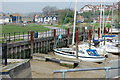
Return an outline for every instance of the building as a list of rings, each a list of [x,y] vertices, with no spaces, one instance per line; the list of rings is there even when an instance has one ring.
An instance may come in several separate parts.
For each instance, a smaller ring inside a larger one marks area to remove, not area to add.
[[[58,17],[54,16],[40,16],[36,15],[34,20],[36,21],[34,22],[42,23],[46,23],[53,24],[57,22],[58,21]]]
[[[89,5],[85,5],[85,6],[81,8],[79,13],[87,12],[92,11],[97,11],[101,10],[101,5],[95,5],[87,4]],[[109,11],[107,10],[111,11],[113,7],[113,9],[118,9],[118,3],[114,3],[113,5],[102,5],[102,6],[105,11]]]
[[[110,16],[104,16],[104,19],[105,23],[111,23],[112,19],[112,17]],[[100,23],[100,17],[101,16],[97,17],[97,23]],[[101,18],[101,23],[103,20],[103,18]]]
[[[21,15],[17,13],[14,13],[9,16],[12,18],[12,22],[16,22],[17,23],[21,22]]]
[[[0,24],[11,23],[12,22],[12,18],[7,16],[0,16]]]

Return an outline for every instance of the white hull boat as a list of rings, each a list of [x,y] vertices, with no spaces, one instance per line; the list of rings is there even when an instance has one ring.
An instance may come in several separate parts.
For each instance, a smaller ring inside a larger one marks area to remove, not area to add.
[[[78,54],[78,59],[83,60],[81,61],[95,62],[103,62],[106,58],[104,56],[100,56],[95,49],[90,49],[84,50],[80,49],[82,50],[79,49]],[[76,58],[76,51],[71,48],[56,48],[55,50],[54,48],[54,53],[57,55],[64,57],[71,58]]]
[[[100,46],[100,48],[106,50],[106,52],[110,53],[119,54],[120,54],[120,48],[118,47],[116,47],[112,45],[107,44],[105,45]]]

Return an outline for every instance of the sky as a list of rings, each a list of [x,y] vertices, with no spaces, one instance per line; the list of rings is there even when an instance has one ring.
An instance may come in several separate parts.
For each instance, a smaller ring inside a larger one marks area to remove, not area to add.
[[[59,9],[63,9],[67,8],[71,7],[70,8],[74,8],[74,6],[75,0],[18,0],[20,1],[12,0],[2,0],[2,2],[0,2],[0,8],[1,6],[0,11],[7,13],[23,13],[38,12],[42,12],[42,9],[47,6],[54,6],[58,8]],[[77,0],[77,11],[79,11],[79,9],[83,7],[83,6],[87,4],[91,4],[96,5],[96,4],[100,5],[100,2],[97,2],[100,0]],[[118,0],[109,0],[109,3],[108,0],[104,0],[104,4],[112,4],[114,2],[118,2]],[[71,6],[70,5],[71,3]]]

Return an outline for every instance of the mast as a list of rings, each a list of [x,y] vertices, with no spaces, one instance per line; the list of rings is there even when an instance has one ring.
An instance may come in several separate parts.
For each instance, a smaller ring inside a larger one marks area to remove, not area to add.
[[[76,20],[76,12],[77,0],[75,2],[75,6],[74,15],[74,19],[73,30],[73,34],[72,41],[72,45],[74,45],[75,41],[75,32]]]
[[[101,6],[100,13],[100,37],[101,35],[101,23],[102,19],[101,21],[102,17],[102,1],[100,5]]]
[[[103,4],[103,20],[102,24],[103,22],[102,27],[102,33],[101,37],[104,33],[104,29],[105,25],[104,27],[105,19],[105,15],[104,17],[105,13],[104,15],[105,9],[105,4]]]
[[[113,20],[113,12],[114,4],[113,2],[112,9],[112,20],[111,24],[112,22],[111,29],[111,34],[112,36],[112,32]]]

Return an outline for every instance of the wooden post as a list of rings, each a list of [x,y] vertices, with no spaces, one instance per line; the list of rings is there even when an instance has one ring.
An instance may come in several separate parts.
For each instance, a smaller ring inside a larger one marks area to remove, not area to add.
[[[2,61],[3,59],[2,63],[5,65],[7,65],[7,49],[8,51],[7,47],[7,43],[3,43],[2,50]]]
[[[67,46],[69,46],[69,42],[70,34],[69,33],[70,29],[68,27],[67,32],[67,37],[68,35],[67,42]]]
[[[76,59],[78,59],[78,26],[76,29]]]
[[[30,37],[31,49],[31,54],[33,54],[33,50],[34,38],[34,31],[30,31]]]
[[[91,36],[92,31],[93,30],[89,29],[88,37],[89,41],[89,49],[91,49],[91,42],[92,34]]]
[[[100,28],[98,28],[98,40],[100,37]]]
[[[104,46],[105,44],[105,39],[106,31],[106,27],[104,27]]]
[[[54,48],[56,48],[56,29],[54,29]]]
[[[108,34],[110,30],[110,27],[108,27]]]
[[[83,38],[83,43],[85,40],[85,27],[83,27],[82,30],[83,36],[82,34]]]

